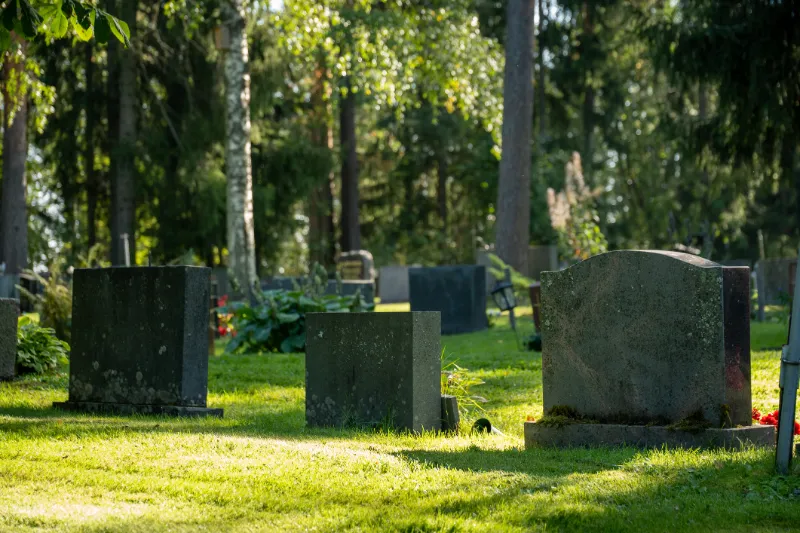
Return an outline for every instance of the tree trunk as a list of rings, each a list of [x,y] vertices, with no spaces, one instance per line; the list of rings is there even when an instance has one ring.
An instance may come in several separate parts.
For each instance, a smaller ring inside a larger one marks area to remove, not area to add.
[[[593,71],[590,66],[585,75],[585,88],[583,108],[583,117],[584,151],[582,159],[584,163],[583,167],[584,175],[587,184],[590,188],[594,186],[593,179],[594,123],[594,105],[595,97],[592,82]],[[593,46],[594,33],[593,10],[593,4],[589,2],[584,2],[583,11],[583,32],[581,48],[581,52],[584,57],[586,56],[589,48]]]
[[[444,236],[447,237],[448,225],[447,185],[447,181],[449,169],[446,147],[439,146],[437,157],[437,171],[438,175],[437,198],[439,216],[443,225]]]
[[[105,110],[107,123],[107,130],[104,137],[103,143],[105,151],[109,156],[109,165],[107,174],[102,177],[103,183],[103,196],[108,195],[109,207],[107,225],[110,232],[109,260],[113,261],[114,254],[117,249],[113,230],[116,226],[116,217],[110,204],[113,197],[113,187],[108,187],[115,179],[117,164],[119,121],[119,79],[120,45],[115,39],[110,39],[107,45],[107,58],[106,67],[108,71],[105,88],[107,93]],[[106,11],[112,13],[119,13],[117,0],[105,0]]]
[[[503,147],[499,176],[496,231],[496,251],[499,257],[521,273],[526,273],[530,228],[530,192],[531,146],[533,99],[532,69],[533,19],[534,0],[509,0],[507,18],[506,61],[504,79],[504,103],[502,137]]]
[[[309,257],[310,263],[318,263],[329,270],[333,269],[335,257],[335,237],[333,195],[333,184],[335,177],[332,167],[322,179],[322,183],[311,192],[309,206]],[[330,91],[327,83],[328,71],[322,57],[315,73],[315,85],[312,95],[312,105],[315,121],[312,131],[312,143],[332,153],[334,142],[331,124],[331,113],[329,101]]]
[[[359,210],[359,192],[358,165],[356,147],[356,130],[355,123],[356,101],[355,94],[351,91],[350,80],[346,77],[342,82],[347,94],[341,96],[340,109],[340,138],[342,166],[341,175],[341,252],[361,249],[361,240]]]
[[[254,288],[258,280],[256,266],[251,149],[250,88],[249,59],[246,31],[246,2],[242,0],[223,2],[223,18],[226,22],[230,36],[230,47],[225,56],[224,71],[226,83],[226,109],[227,131],[226,147],[228,268],[239,286],[238,292],[252,300]]]
[[[4,110],[2,179],[2,202],[0,206],[0,260],[6,264],[6,274],[18,274],[28,266],[27,211],[26,196],[26,163],[28,146],[27,135],[27,94],[10,94],[7,90],[7,84],[3,83]],[[12,34],[14,43],[19,45],[19,53],[7,52],[3,68],[3,81],[13,78],[18,80],[24,70],[24,61],[27,48],[25,41]],[[19,106],[14,106],[13,102],[18,102]]]
[[[703,246],[701,255],[706,259],[710,259],[713,252],[713,232],[711,223],[708,217],[706,217],[702,226],[703,236]],[[707,120],[707,109],[708,105],[707,90],[706,84],[701,82],[698,91],[699,117],[701,121]],[[707,215],[711,207],[711,191],[710,174],[705,167],[702,171],[704,190],[704,194],[703,203],[704,211]]]
[[[538,77],[538,93],[537,97],[538,111],[538,122],[539,130],[537,147],[540,153],[544,152],[543,144],[546,133],[546,102],[545,98],[546,86],[546,74],[544,60],[544,55],[543,36],[545,15],[544,6],[545,0],[538,0],[539,23],[538,24],[538,51],[537,56],[539,68]]]
[[[135,265],[135,157],[137,138],[137,65],[133,49],[120,49],[119,58],[119,123],[115,173],[112,176],[112,192],[111,201],[112,223],[111,239],[112,265]],[[120,3],[120,16],[128,23],[131,33],[131,40],[135,42],[136,24],[136,17],[138,6],[138,0],[126,0]],[[127,238],[128,247],[124,246]]]
[[[85,58],[86,93],[85,112],[85,143],[84,164],[86,175],[87,213],[87,245],[90,250],[97,242],[97,216],[98,190],[97,175],[94,168],[95,152],[94,134],[96,119],[94,104],[95,100],[94,89],[94,69],[93,42],[86,42]]]

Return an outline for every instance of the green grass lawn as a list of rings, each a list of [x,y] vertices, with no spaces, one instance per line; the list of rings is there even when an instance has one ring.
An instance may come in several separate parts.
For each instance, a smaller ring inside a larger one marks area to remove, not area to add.
[[[447,353],[486,382],[473,391],[488,399],[486,415],[505,435],[420,436],[345,430],[309,430],[304,427],[303,355],[222,355],[222,345],[210,363],[209,406],[226,408],[223,420],[179,420],[156,417],[103,417],[66,414],[49,408],[52,401],[66,400],[67,373],[0,384],[0,531],[395,531],[399,532],[470,531],[787,531],[800,527],[800,469],[787,478],[773,475],[771,451],[711,452],[619,449],[523,450],[522,430],[526,416],[541,417],[541,355],[518,351],[505,319],[488,332],[442,338]],[[753,404],[763,411],[777,408],[778,347],[785,342],[786,324],[753,325]]]

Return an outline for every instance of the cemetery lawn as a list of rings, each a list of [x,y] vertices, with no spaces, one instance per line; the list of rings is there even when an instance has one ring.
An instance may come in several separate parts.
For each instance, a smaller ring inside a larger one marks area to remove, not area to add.
[[[353,531],[442,532],[477,531],[787,531],[800,524],[800,466],[789,478],[773,475],[771,451],[754,449],[737,452],[613,449],[571,450],[523,450],[522,429],[526,416],[541,417],[541,355],[517,350],[506,319],[487,332],[442,338],[447,353],[485,382],[473,391],[488,399],[486,415],[505,435],[443,437],[337,430],[309,430],[304,427],[304,360],[302,355],[222,355],[222,344],[210,364],[209,406],[225,408],[224,420],[177,420],[160,417],[102,417],[67,414],[50,409],[51,402],[66,400],[67,373],[0,384],[0,531]],[[753,405],[763,411],[777,409],[778,349],[785,342],[786,324],[753,324]]]

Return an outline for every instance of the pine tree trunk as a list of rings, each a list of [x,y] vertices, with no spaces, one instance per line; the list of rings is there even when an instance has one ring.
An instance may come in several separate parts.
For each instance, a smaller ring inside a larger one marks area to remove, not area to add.
[[[97,174],[94,167],[95,155],[95,148],[94,135],[96,119],[94,104],[95,100],[94,89],[94,53],[93,42],[86,42],[85,57],[86,95],[85,110],[86,115],[84,164],[86,175],[87,213],[87,245],[90,250],[97,242],[97,215],[98,193],[99,186],[97,182]]]
[[[106,63],[107,75],[105,88],[107,92],[105,113],[107,122],[107,130],[104,135],[103,146],[110,159],[107,174],[102,177],[104,197],[113,196],[109,186],[115,179],[117,164],[119,120],[119,79],[120,45],[115,39],[110,39],[107,45],[107,59]],[[109,206],[107,225],[111,233],[109,247],[109,260],[113,261],[119,241],[114,238],[113,230],[116,226],[116,215],[110,207],[111,198],[108,198]],[[106,11],[113,13],[119,13],[117,0],[105,0]]]
[[[502,138],[503,146],[499,177],[496,231],[496,251],[498,256],[520,272],[527,272],[527,262],[530,228],[530,187],[533,93],[532,72],[533,18],[534,0],[509,0],[507,18],[506,62],[504,80],[504,104]]]
[[[591,68],[586,74],[584,100],[582,113],[583,117],[584,151],[582,158],[584,175],[587,184],[592,188],[593,184],[594,122],[594,105],[595,99],[594,90],[591,84],[591,79],[592,73]],[[593,6],[590,2],[584,2],[583,11],[583,20],[582,55],[586,56],[589,48],[593,46],[594,33]]]
[[[26,198],[26,163],[28,146],[27,135],[27,117],[28,113],[27,94],[9,94],[3,83],[3,94],[5,105],[3,135],[2,188],[2,202],[0,206],[0,261],[6,263],[6,274],[18,274],[28,266],[27,209]],[[6,53],[3,69],[4,81],[13,77],[18,79],[24,69],[24,60],[27,49],[25,41],[12,34],[13,42],[19,44],[19,54]],[[7,103],[14,101],[20,102],[16,109]]]
[[[118,143],[116,153],[116,167],[112,179],[112,193],[111,200],[112,222],[111,241],[112,265],[135,265],[135,157],[137,138],[137,65],[133,49],[120,49],[119,56],[119,116]],[[138,6],[138,0],[126,0],[120,3],[120,16],[129,24],[132,39],[135,43],[136,17]],[[128,243],[126,256],[125,238]]]
[[[310,196],[309,209],[309,255],[310,263],[318,263],[330,271],[334,267],[335,253],[335,237],[333,197],[333,183],[336,176],[331,168],[320,185],[313,190]],[[331,124],[331,113],[329,101],[325,98],[331,95],[327,84],[328,72],[323,58],[321,58],[315,76],[315,85],[312,95],[312,105],[315,121],[312,132],[312,142],[319,147],[332,153],[334,142]]]
[[[538,141],[537,145],[540,153],[543,153],[543,144],[546,134],[546,101],[545,97],[546,89],[546,73],[544,61],[544,48],[543,43],[544,39],[543,34],[545,17],[544,4],[545,0],[537,0],[539,16],[538,31],[538,51],[537,56],[539,68],[538,77],[538,93],[537,97],[538,111],[538,124],[539,128]]]
[[[342,207],[341,220],[341,252],[361,249],[361,241],[359,207],[359,187],[358,166],[356,146],[356,130],[355,123],[356,101],[355,94],[351,92],[349,79],[345,79],[343,83],[347,95],[341,96],[340,111],[340,139],[342,164],[341,177],[341,203]]]
[[[254,287],[258,281],[256,267],[251,149],[250,86],[248,47],[246,32],[246,2],[242,0],[223,1],[223,17],[230,33],[230,47],[225,56],[224,70],[226,83],[226,110],[227,130],[226,151],[228,268],[238,284],[241,295],[252,299]]]
[[[449,168],[446,150],[444,146],[440,146],[437,155],[437,169],[438,177],[437,194],[438,212],[443,225],[444,236],[447,237],[448,225],[447,185],[447,180]]]

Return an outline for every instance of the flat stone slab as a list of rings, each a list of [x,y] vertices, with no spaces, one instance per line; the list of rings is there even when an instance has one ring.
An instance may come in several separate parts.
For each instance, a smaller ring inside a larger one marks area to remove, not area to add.
[[[223,408],[210,408],[164,405],[143,405],[116,403],[86,402],[54,402],[52,407],[73,412],[96,413],[127,415],[141,414],[150,415],[163,415],[185,417],[223,417]]]
[[[766,425],[723,429],[711,428],[695,432],[677,430],[664,426],[641,426],[609,424],[574,423],[558,427],[526,422],[524,428],[525,449],[536,447],[556,447],[560,448],[579,447],[610,447],[627,446],[641,448],[656,448],[666,445],[673,448],[726,449],[738,449],[750,445],[761,447],[773,447],[775,443],[775,427]]]
[[[441,313],[441,333],[445,335],[467,333],[486,330],[488,326],[486,311],[487,292],[486,285],[486,270],[485,266],[465,265],[418,268],[409,268],[409,290],[411,311],[437,311]]]

